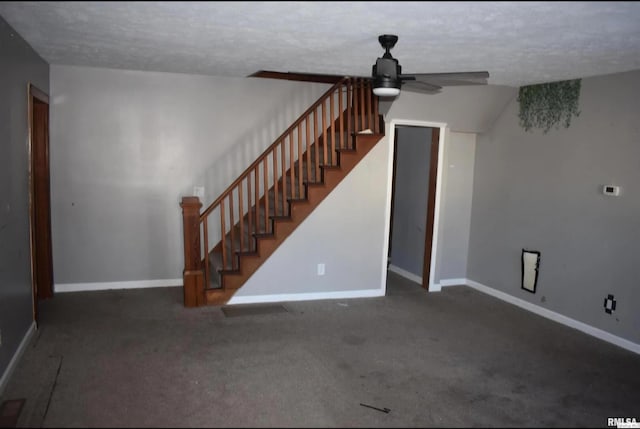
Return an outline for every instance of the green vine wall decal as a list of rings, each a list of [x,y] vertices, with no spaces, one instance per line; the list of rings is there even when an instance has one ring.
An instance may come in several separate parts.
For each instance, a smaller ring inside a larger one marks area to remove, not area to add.
[[[568,128],[574,115],[579,116],[578,106],[581,86],[581,79],[561,81],[520,87],[517,100],[520,106],[519,117],[521,126],[528,132],[533,128],[542,128],[546,134],[552,127],[559,128],[561,123]]]

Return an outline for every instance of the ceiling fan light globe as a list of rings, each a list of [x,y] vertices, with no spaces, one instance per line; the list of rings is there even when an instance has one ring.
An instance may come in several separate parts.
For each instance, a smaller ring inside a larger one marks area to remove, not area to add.
[[[377,96],[388,97],[393,97],[398,96],[400,92],[400,88],[390,87],[378,87],[373,89],[373,93]]]

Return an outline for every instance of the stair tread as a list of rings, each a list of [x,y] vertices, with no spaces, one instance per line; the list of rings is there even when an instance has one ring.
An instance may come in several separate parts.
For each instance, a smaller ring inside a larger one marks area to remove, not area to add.
[[[255,251],[238,251],[235,253],[239,256],[259,256],[259,252]]]
[[[292,218],[290,215],[273,215],[269,217],[274,220],[284,220],[288,221],[293,219]]]

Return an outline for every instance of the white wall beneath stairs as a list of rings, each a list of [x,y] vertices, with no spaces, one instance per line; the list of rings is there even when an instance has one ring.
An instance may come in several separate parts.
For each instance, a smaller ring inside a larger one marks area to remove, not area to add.
[[[380,191],[386,188],[388,169],[387,155],[389,150],[388,139],[382,139],[359,163],[352,171],[298,227],[281,245],[275,253],[263,264],[234,296],[230,303],[304,299],[341,298],[384,295],[382,282],[381,251],[385,242],[384,232],[385,214],[379,208],[384,206],[386,194]],[[319,263],[325,264],[325,275],[318,275],[317,267]]]

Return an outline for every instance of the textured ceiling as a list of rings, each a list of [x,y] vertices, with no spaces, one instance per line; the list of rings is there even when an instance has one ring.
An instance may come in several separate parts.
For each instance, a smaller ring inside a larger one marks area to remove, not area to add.
[[[0,2],[0,14],[49,63],[58,64],[227,76],[247,76],[259,70],[358,75],[370,75],[373,63],[383,52],[376,38],[382,33],[398,34],[399,40],[391,54],[400,61],[404,73],[426,73],[486,70],[490,72],[489,83],[514,86],[612,73],[640,69],[640,2]]]

